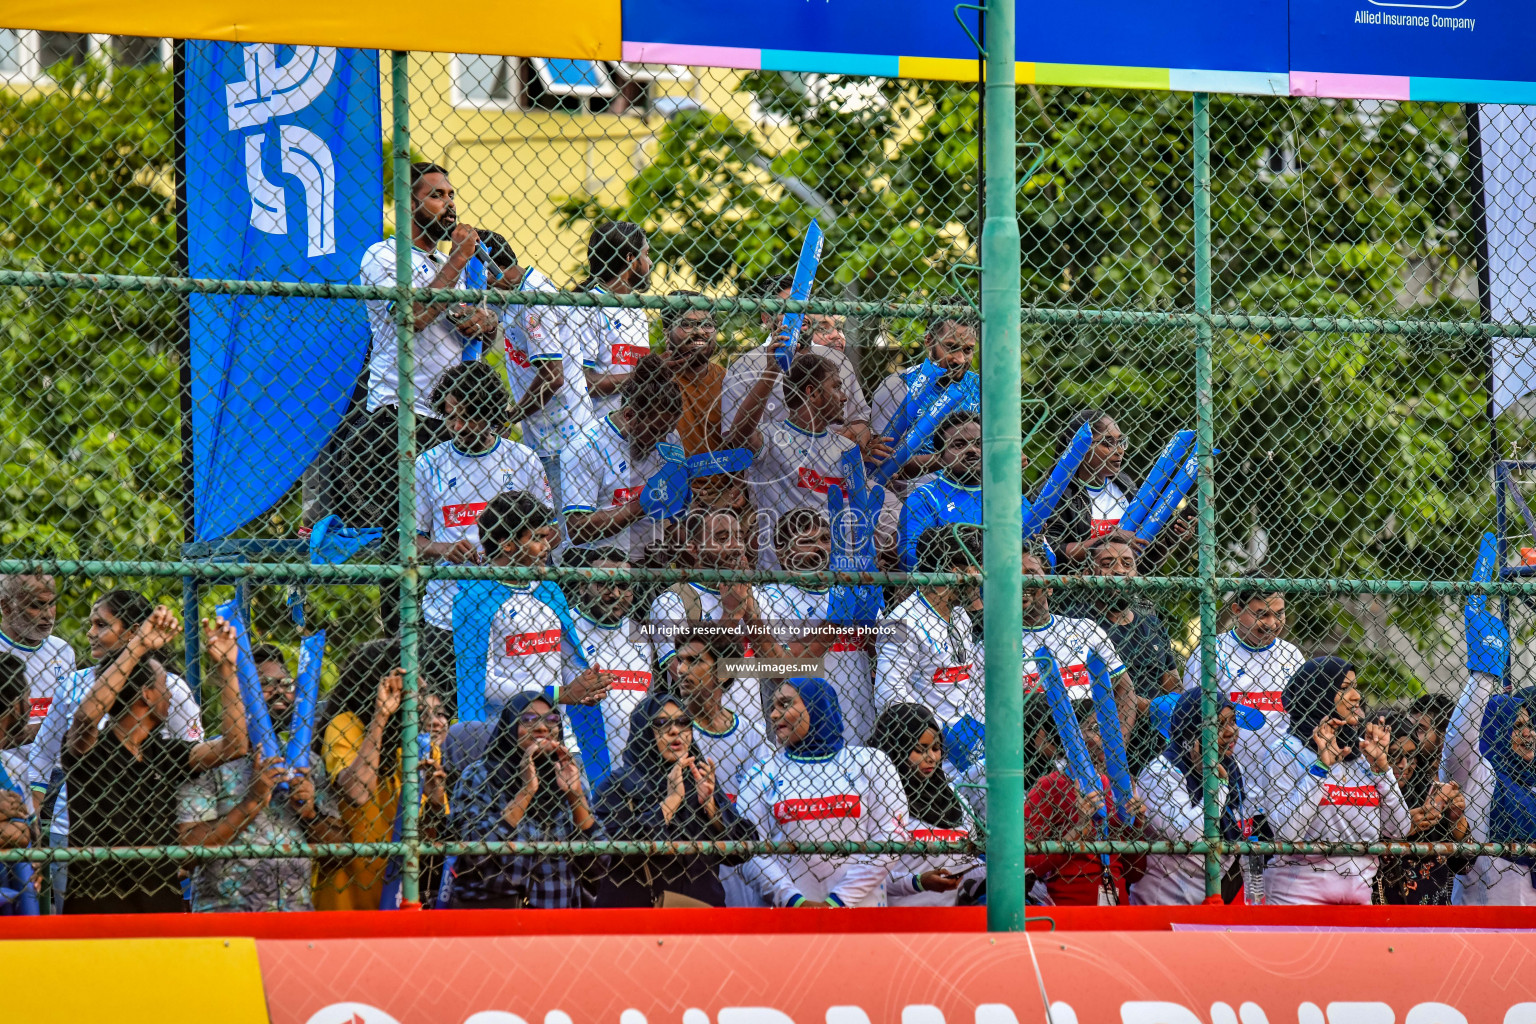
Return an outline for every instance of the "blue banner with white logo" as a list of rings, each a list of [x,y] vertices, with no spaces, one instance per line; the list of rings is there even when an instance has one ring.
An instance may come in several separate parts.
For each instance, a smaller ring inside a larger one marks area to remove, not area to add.
[[[192,277],[354,284],[364,249],[382,237],[383,198],[381,92],[377,51],[305,46],[187,41],[185,53],[185,153],[189,263]],[[361,300],[196,295],[190,297],[195,540],[218,540],[262,513],[282,497],[324,446],[343,416],[369,348],[369,327]]]

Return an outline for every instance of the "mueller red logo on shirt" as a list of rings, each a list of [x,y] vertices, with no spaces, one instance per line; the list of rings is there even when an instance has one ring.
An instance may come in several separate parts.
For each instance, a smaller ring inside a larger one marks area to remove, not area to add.
[[[932,678],[932,685],[954,685],[969,680],[970,676],[971,664],[940,668],[934,671]]]
[[[1115,519],[1093,519],[1091,522],[1091,537],[1095,539],[1106,536],[1119,527],[1120,519]]]
[[[519,349],[508,346],[506,349],[507,356],[510,361],[521,368],[526,369],[532,369],[531,361],[526,353]]]
[[[857,818],[861,816],[861,797],[856,793],[823,797],[782,800],[774,805],[773,812],[777,822],[784,822],[841,818]]]
[[[474,502],[442,506],[443,522],[444,527],[463,527],[472,526],[476,524],[480,515],[487,506],[488,502]]]
[[[625,691],[645,692],[649,689],[652,676],[650,672],[644,671],[599,669],[601,673],[610,679],[610,689]]]
[[[924,841],[945,842],[962,841],[970,837],[968,830],[944,829],[920,829],[911,831],[910,836],[913,841]]]
[[[1283,712],[1282,691],[1248,691],[1246,692],[1231,692],[1230,701],[1267,712]]]
[[[557,628],[544,631],[510,635],[505,638],[505,648],[507,656],[519,656],[556,651],[560,648],[561,630]]]
[[[867,645],[864,639],[855,631],[839,632],[830,649],[833,653],[842,653],[861,652],[867,650]]]
[[[615,489],[613,493],[613,507],[621,507],[639,498],[644,489],[644,485]]]
[[[649,354],[650,350],[648,346],[639,346],[621,343],[611,345],[611,363],[616,366],[634,366],[640,359]]]
[[[29,699],[29,718],[33,720],[40,720],[46,717],[47,712],[51,706],[52,701],[52,697],[35,697]]]
[[[1373,786],[1343,786],[1325,783],[1323,787],[1324,792],[1318,806],[1351,806],[1370,807],[1379,806],[1380,798],[1377,789]]]
[[[1062,676],[1064,685],[1069,688],[1091,685],[1091,678],[1088,673],[1086,666],[1082,664],[1077,664],[1062,667]],[[1043,688],[1039,681],[1040,677],[1039,671],[1032,671],[1026,674],[1024,681],[1024,689],[1026,693],[1043,692]]]
[[[845,485],[842,478],[822,475],[816,471],[807,467],[799,467],[798,474],[797,487],[810,490],[823,495],[827,494],[829,486],[835,484],[841,488]]]

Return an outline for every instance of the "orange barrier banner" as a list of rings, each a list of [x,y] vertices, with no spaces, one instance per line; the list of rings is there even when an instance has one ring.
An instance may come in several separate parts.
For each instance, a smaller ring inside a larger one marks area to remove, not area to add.
[[[932,934],[585,936],[291,941],[257,940],[272,1024],[819,1024],[1031,1024],[1049,1019],[1049,1024],[1428,1024],[1536,1024],[1536,937],[1528,933],[1323,931],[1315,932],[1099,932],[996,935]]]

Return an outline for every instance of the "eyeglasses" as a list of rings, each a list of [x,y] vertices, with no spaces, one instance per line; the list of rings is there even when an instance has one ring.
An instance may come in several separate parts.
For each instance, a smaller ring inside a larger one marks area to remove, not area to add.
[[[553,727],[558,727],[561,723],[561,717],[558,712],[542,713],[525,712],[519,716],[519,722],[525,726],[533,726],[541,723]]]
[[[1095,443],[1099,446],[1112,450],[1116,450],[1124,452],[1128,450],[1128,439],[1123,436],[1112,438],[1103,438],[1097,439]]]
[[[651,721],[653,728],[659,732],[665,732],[674,728],[680,731],[692,729],[692,720],[687,716],[655,716]]]
[[[714,320],[705,318],[697,320],[685,319],[678,321],[673,330],[684,333],[703,334],[713,336],[717,331],[717,326]]]

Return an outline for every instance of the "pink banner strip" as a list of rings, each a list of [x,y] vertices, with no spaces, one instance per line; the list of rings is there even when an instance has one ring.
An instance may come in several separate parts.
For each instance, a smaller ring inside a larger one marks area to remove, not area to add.
[[[1407,101],[1410,97],[1410,81],[1409,77],[1296,71],[1292,70],[1289,76],[1291,96],[1400,100]]]
[[[761,50],[757,49],[623,41],[622,46],[623,61],[642,63],[664,63],[711,67],[757,70],[761,69]]]

